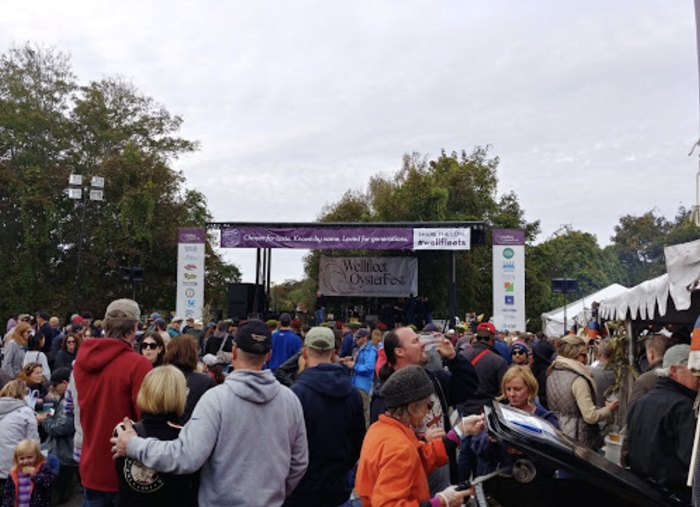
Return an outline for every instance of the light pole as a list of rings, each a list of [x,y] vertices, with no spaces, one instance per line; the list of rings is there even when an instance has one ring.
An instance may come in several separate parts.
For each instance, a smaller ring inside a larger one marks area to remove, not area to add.
[[[81,261],[84,230],[84,225],[87,201],[96,201],[100,202],[104,200],[104,178],[99,176],[92,176],[89,185],[83,185],[83,176],[78,174],[71,174],[69,177],[69,188],[65,190],[70,199],[82,201],[82,206],[78,237],[78,247],[76,271],[74,301],[74,310],[79,311],[78,307],[80,295],[81,272]]]
[[[561,293],[564,297],[564,335],[568,334],[567,323],[567,294],[572,294],[578,291],[578,281],[575,279],[563,278],[551,279],[551,289],[552,293]]]

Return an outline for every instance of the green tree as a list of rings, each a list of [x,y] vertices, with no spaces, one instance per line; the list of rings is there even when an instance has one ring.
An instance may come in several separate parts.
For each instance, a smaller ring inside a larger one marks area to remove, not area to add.
[[[1,295],[3,301],[12,301],[12,309],[33,308],[47,303],[47,293],[60,262],[55,247],[59,243],[58,234],[63,218],[62,199],[55,190],[63,176],[67,176],[66,154],[70,147],[70,126],[65,115],[70,105],[70,95],[75,89],[75,79],[64,55],[53,49],[46,50],[28,44],[14,48],[0,57],[0,222],[2,229],[0,236],[0,267],[5,276]]]
[[[489,157],[489,147],[476,147],[470,154],[465,151],[448,153],[443,151],[434,161],[415,153],[404,156],[402,167],[393,176],[376,176],[371,179],[366,192],[349,191],[336,203],[324,209],[318,219],[323,222],[367,222],[484,221],[492,228],[523,228],[530,242],[539,231],[539,222],[527,222],[514,194],[510,193],[499,196],[497,190],[497,170],[499,162],[498,157]],[[491,249],[477,246],[470,251],[457,253],[457,292],[458,312],[463,315],[466,310],[474,310],[480,313],[491,314]],[[451,269],[449,252],[412,252],[419,260],[419,294],[428,296],[436,307],[436,315],[447,315],[449,275]],[[318,260],[322,252],[315,251],[306,258],[306,274],[312,280],[318,279]],[[323,252],[323,255],[339,255],[368,254],[369,252],[346,252]],[[372,255],[397,255],[397,252],[380,252],[372,251]]]
[[[626,215],[621,218],[619,224],[615,226],[612,244],[605,249],[618,258],[624,271],[622,278],[629,287],[634,286],[644,281],[661,275],[666,272],[664,246],[688,242],[700,238],[700,229],[690,219],[690,211],[681,206],[672,221],[652,210],[640,216]]]
[[[563,227],[542,243],[527,248],[526,296],[527,314],[531,319],[531,329],[539,329],[540,322],[538,317],[544,312],[564,305],[564,295],[551,293],[551,278],[572,278],[578,281],[579,291],[575,294],[566,296],[569,302],[606,287],[613,283],[620,283],[624,276],[624,271],[619,261],[610,251],[601,248],[592,234],[574,230],[570,227]]]
[[[663,248],[665,239],[672,228],[672,224],[665,218],[657,215],[653,210],[639,216],[627,215],[620,217],[620,223],[614,227],[614,234],[611,238],[612,244],[610,248],[623,266],[626,276],[625,280],[628,286],[633,286],[643,281],[660,275],[665,272],[665,262]]]
[[[100,313],[109,300],[132,292],[118,276],[118,266],[141,266],[146,278],[137,291],[139,300],[146,308],[174,308],[178,226],[203,226],[211,219],[203,194],[185,188],[184,177],[170,166],[175,158],[197,149],[197,143],[177,136],[183,120],[120,78],[107,78],[79,87],[67,56],[54,49],[45,49],[26,44],[0,56],[0,233],[0,266],[6,278],[0,290],[0,314],[44,308],[57,313],[71,309],[81,235],[84,239],[81,258],[81,308]],[[70,173],[82,174],[87,180],[96,175],[106,178],[105,201],[100,203],[71,201],[64,192]],[[239,269],[225,262],[209,247],[205,267],[209,276],[208,297],[220,303],[226,283],[240,279]]]

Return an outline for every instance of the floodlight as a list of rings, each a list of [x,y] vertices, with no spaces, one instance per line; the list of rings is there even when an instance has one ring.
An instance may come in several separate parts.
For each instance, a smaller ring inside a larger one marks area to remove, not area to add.
[[[91,187],[98,189],[103,189],[104,187],[104,183],[105,181],[103,177],[97,176],[93,176],[91,179]]]
[[[93,201],[103,201],[104,199],[104,191],[102,190],[90,190],[89,195],[90,200]]]
[[[75,199],[77,200],[82,199],[82,189],[78,188],[68,188],[67,191],[68,197],[71,199]]]
[[[82,185],[83,177],[82,175],[76,174],[71,174],[69,177],[69,185],[74,185],[78,186]]]

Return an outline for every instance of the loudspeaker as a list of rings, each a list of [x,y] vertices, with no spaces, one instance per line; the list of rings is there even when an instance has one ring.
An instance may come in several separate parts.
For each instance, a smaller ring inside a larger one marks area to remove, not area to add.
[[[262,314],[266,306],[266,298],[264,286],[251,283],[231,283],[228,288],[227,309],[229,318],[247,319],[250,314]]]

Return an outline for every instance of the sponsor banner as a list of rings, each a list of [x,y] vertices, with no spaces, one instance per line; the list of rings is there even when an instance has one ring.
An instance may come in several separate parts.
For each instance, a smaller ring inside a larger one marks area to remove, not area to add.
[[[176,307],[176,315],[185,318],[201,319],[204,302],[204,268],[206,233],[204,228],[179,228],[178,233],[179,242],[178,248],[177,288]]]
[[[525,234],[524,230],[493,230],[493,238],[492,245],[525,245]]]
[[[414,229],[413,250],[470,250],[470,228],[420,228]]]
[[[322,257],[320,261],[319,284],[319,289],[322,294],[329,296],[401,297],[406,297],[410,294],[417,294],[418,280],[418,263],[416,258],[408,257]]]
[[[493,276],[493,322],[498,330],[517,331],[525,331],[526,318],[525,313],[525,261],[524,230],[493,230],[492,264]]]
[[[470,248],[470,228],[415,229],[396,227],[315,227],[275,228],[255,226],[221,227],[221,248],[280,248],[303,249],[324,249],[417,250],[465,250]]]
[[[204,228],[178,228],[178,243],[189,243],[200,244],[205,243],[206,239],[206,232]]]

